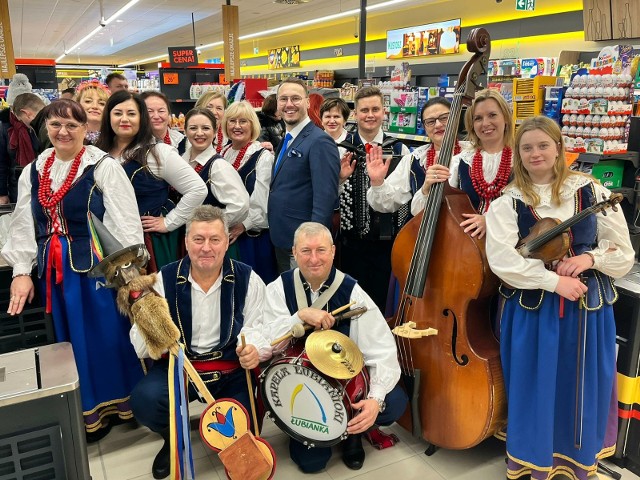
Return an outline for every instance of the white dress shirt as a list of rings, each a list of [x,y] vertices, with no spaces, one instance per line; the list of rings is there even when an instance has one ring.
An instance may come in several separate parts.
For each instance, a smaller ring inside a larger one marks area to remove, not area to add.
[[[273,166],[274,157],[272,153],[262,147],[260,142],[254,140],[248,148],[243,157],[238,168],[241,169],[256,151],[262,150],[262,152],[257,160],[255,167],[256,178],[253,192],[250,197],[250,203],[248,215],[242,222],[246,231],[255,230],[262,230],[268,228],[267,210],[271,173]],[[223,150],[225,158],[232,166],[236,159],[240,150],[234,150],[231,146]]]
[[[383,399],[396,385],[400,377],[400,370],[394,338],[381,313],[375,304],[357,283],[352,290],[351,300],[356,301],[356,306],[366,306],[368,311],[356,319],[351,319],[349,336],[358,346],[364,357],[365,365],[369,368],[370,382],[370,396]],[[281,276],[267,286],[266,292],[264,314],[264,338],[270,341],[285,335],[290,331],[294,324],[303,323],[297,314],[291,315],[286,305],[285,295]],[[319,292],[311,291],[311,298],[312,302],[318,298]]]
[[[151,173],[167,182],[171,186],[182,196],[175,208],[164,217],[164,222],[168,231],[172,231],[186,223],[192,213],[193,209],[202,204],[207,194],[206,186],[198,174],[186,163],[182,159],[174,147],[162,143],[156,143],[146,157],[147,164]],[[118,160],[122,163],[123,159],[119,156]]]
[[[291,130],[286,130],[285,135],[285,137],[287,133],[291,135],[291,139],[287,145],[287,149],[289,147],[295,139],[305,127],[307,124],[311,122],[311,119],[307,116],[298,124]]]
[[[245,220],[249,211],[249,196],[239,175],[231,165],[221,159],[213,162],[210,171],[210,188],[211,192],[219,202],[225,205],[224,211],[227,222],[229,226],[233,226]],[[198,165],[204,165],[214,156],[215,152],[214,146],[210,146],[205,150],[197,155],[195,159],[191,160],[189,158],[191,151],[184,153],[183,157],[193,169]]]
[[[192,336],[190,349],[197,353],[207,353],[220,344],[220,303],[222,279],[222,273],[206,293],[193,279],[190,272],[188,278],[191,286]],[[262,335],[262,320],[265,286],[263,282],[255,272],[251,272],[245,304],[243,309],[244,321],[241,333],[245,334],[246,343],[256,345],[261,361],[267,360],[270,356],[271,352],[270,348],[264,348],[267,344]],[[130,330],[130,340],[139,358],[145,358],[149,356],[146,344],[135,323]],[[162,274],[157,274],[154,289],[161,296],[165,295]],[[240,335],[237,344],[241,344]]]
[[[492,202],[486,216],[487,231],[486,246],[487,257],[492,271],[502,280],[515,288],[526,289],[543,289],[550,292],[554,292],[560,277],[554,272],[546,269],[541,260],[524,258],[515,249],[519,236],[516,212],[513,207],[513,199],[523,199],[521,192],[516,187],[508,187],[502,196]],[[627,224],[621,209],[616,212],[608,208],[606,216],[601,213],[596,214],[597,224],[597,247],[589,252],[594,256],[594,269],[612,277],[617,278],[625,275],[633,265],[635,253],[631,245]],[[601,198],[604,193],[608,199],[611,192],[587,176],[579,175],[569,175],[561,190],[561,205],[554,205],[551,200],[551,185],[534,185],[535,190],[541,198],[541,203],[534,209],[541,218],[550,217],[566,220],[575,214],[575,203],[573,199],[575,191],[590,182],[594,183],[597,199]]]
[[[459,165],[461,161],[467,164],[471,168],[476,151],[475,149],[469,149],[461,151],[461,153],[452,157],[449,168],[450,172],[449,183],[453,188],[459,188],[459,180],[458,175]],[[502,157],[502,151],[495,153],[488,153],[481,149],[483,161],[483,175],[487,183],[491,183],[496,177]],[[411,212],[414,216],[424,209],[427,198],[420,187],[412,199],[411,208]]]
[[[143,232],[133,188],[121,166],[112,157],[107,156],[94,171],[95,184],[102,191],[105,210],[103,224],[124,247],[143,243]],[[2,250],[2,256],[13,269],[13,275],[29,274],[36,263],[37,245],[31,203],[31,164],[22,171],[19,181],[17,203],[12,217],[7,241]],[[73,161],[61,161],[56,158],[51,169],[51,187],[56,192],[66,179]],[[95,164],[105,156],[104,152],[91,145],[87,145],[74,181],[82,175],[86,167]],[[37,171],[42,173],[46,159],[51,155],[53,148],[44,151],[36,160]]]

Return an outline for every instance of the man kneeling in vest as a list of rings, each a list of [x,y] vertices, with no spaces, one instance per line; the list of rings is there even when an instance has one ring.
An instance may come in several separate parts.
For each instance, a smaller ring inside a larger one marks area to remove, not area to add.
[[[238,400],[250,412],[250,404],[246,376],[243,370],[255,368],[260,361],[269,357],[271,348],[255,347],[263,344],[261,333],[261,323],[265,286],[261,279],[247,265],[225,257],[229,244],[229,234],[223,210],[207,205],[196,208],[187,224],[185,241],[188,255],[179,261],[164,266],[159,273],[154,288],[157,293],[167,299],[172,319],[181,332],[180,342],[185,345],[185,352],[215,398],[228,397]],[[169,397],[167,381],[168,360],[156,361],[146,377],[138,383],[131,395],[131,406],[137,421],[163,436],[165,443],[153,462],[152,473],[157,480],[170,475],[169,426]],[[139,358],[148,357],[146,346],[135,324],[129,333]],[[241,332],[245,334],[247,343],[244,349],[238,346]],[[189,387],[189,399],[198,398],[195,389]]]
[[[405,393],[397,384],[400,377],[400,371],[394,339],[381,313],[375,304],[354,279],[333,267],[335,249],[330,231],[320,223],[305,222],[297,229],[294,237],[293,254],[299,268],[285,272],[267,287],[265,299],[264,336],[271,340],[284,336],[297,324],[303,323],[316,329],[335,329],[348,336],[354,341],[362,353],[370,377],[369,392],[367,396],[353,404],[354,417],[349,420],[347,428],[348,437],[343,442],[343,461],[350,469],[361,469],[365,456],[360,436],[376,425],[390,425],[400,417],[406,408],[408,400]],[[290,438],[290,456],[303,472],[308,473],[323,470],[331,457],[331,447],[318,447],[310,448],[294,438]],[[366,306],[368,311],[356,319],[343,320],[338,325],[330,313],[351,301],[357,302],[356,306]],[[332,405],[322,405],[323,412],[330,409]],[[291,400],[292,410],[298,405]]]

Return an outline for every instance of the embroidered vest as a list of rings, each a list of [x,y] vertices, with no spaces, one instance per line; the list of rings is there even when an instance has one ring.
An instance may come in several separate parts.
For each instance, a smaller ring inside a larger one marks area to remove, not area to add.
[[[211,191],[211,168],[213,164],[216,160],[222,159],[224,161],[223,157],[219,154],[214,154],[204,165],[199,174],[199,175],[207,186],[207,195],[204,201],[203,200],[203,205],[210,205],[224,209],[226,205],[221,203],[214,195]]]
[[[255,187],[256,177],[256,167],[258,160],[265,148],[262,148],[252,154],[245,164],[238,169],[238,173],[242,180],[249,195],[251,196],[253,192]]]
[[[200,360],[237,360],[236,347],[237,339],[244,322],[243,311],[247,294],[251,268],[247,265],[225,257],[222,269],[222,279],[220,297],[220,312],[212,312],[211,322],[220,322],[220,341],[210,352],[202,353],[196,353],[191,349],[192,325],[191,284],[188,280],[191,263],[187,255],[181,260],[164,266],[161,270],[165,291],[165,297],[168,303],[172,319],[179,329],[181,333],[180,341],[185,344],[185,350],[189,359]]]
[[[327,305],[322,306],[323,310],[332,311],[350,302],[351,294],[356,283],[356,280],[346,274],[343,281],[338,289],[330,299]],[[295,314],[298,310],[293,275],[295,270],[289,270],[281,275],[284,288],[285,298],[287,307],[291,315]],[[350,319],[344,319],[339,324],[335,324],[332,328],[348,336],[350,329]],[[327,280],[320,290],[320,294],[329,287],[335,278],[336,268],[333,267]],[[301,272],[299,272],[301,278],[305,289],[308,305],[311,305],[311,290],[309,285],[302,276]]]
[[[93,267],[95,262],[91,246],[91,238],[88,223],[88,214],[90,210],[102,221],[104,217],[105,209],[102,193],[96,184],[94,176],[95,168],[102,160],[93,165],[87,166],[57,206],[57,211],[60,222],[61,235],[67,238],[69,245],[69,258],[71,269],[76,272],[83,273],[88,271]],[[31,165],[31,205],[35,226],[36,239],[38,248],[38,276],[42,277],[45,265],[45,254],[47,245],[51,237],[52,220],[47,211],[40,204],[38,199],[39,177],[35,160]]]
[[[372,240],[392,240],[409,218],[410,210],[410,204],[406,204],[394,213],[383,213],[375,212],[369,205],[366,198],[367,191],[370,186],[370,181],[366,169],[366,162],[364,158],[359,158],[357,162],[354,172],[344,184],[340,199],[341,228],[347,235]],[[394,156],[387,173],[387,177],[395,170],[401,158],[403,143],[397,142],[392,147]],[[357,132],[345,140],[356,146],[364,144]],[[385,134],[382,141],[391,138]],[[424,172],[422,176],[424,182]]]
[[[460,159],[458,170],[458,180],[459,188],[467,194],[475,210],[479,213],[484,207],[484,199],[482,199],[475,190],[471,178],[470,165]]]
[[[617,293],[610,277],[596,270],[588,270],[582,273],[587,277],[588,294],[587,308],[594,310],[601,308],[605,303],[611,306],[617,299]],[[576,256],[597,247],[597,219],[595,215],[590,215],[571,227],[569,232],[570,244],[568,256]],[[522,200],[513,199],[513,207],[518,217],[519,238],[525,238],[529,233],[530,229],[540,218],[534,208],[525,204]],[[501,285],[500,290],[502,295],[509,298],[516,294],[520,296],[520,304],[523,308],[535,310],[541,306],[545,293],[543,289],[527,290],[514,290]],[[590,183],[577,190],[574,195],[574,215],[594,204],[595,195],[594,184]]]
[[[151,172],[148,166],[143,166],[137,161],[131,160],[126,162],[122,165],[133,186],[138,205],[139,215],[143,215],[160,216],[172,210],[175,206],[173,202],[169,199],[169,184],[163,179],[158,177]]]

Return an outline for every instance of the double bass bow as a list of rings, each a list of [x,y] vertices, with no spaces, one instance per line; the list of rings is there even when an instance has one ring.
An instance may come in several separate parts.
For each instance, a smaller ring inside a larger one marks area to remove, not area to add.
[[[506,423],[506,403],[498,343],[493,335],[490,325],[490,299],[497,291],[497,279],[489,269],[484,248],[484,242],[465,233],[460,226],[464,213],[476,213],[467,195],[444,182],[432,185],[423,211],[404,226],[395,240],[392,252],[392,268],[402,287],[398,310],[390,325],[396,336],[404,383],[411,401],[411,407],[398,423],[433,445],[450,449],[470,448],[501,429]],[[490,52],[490,36],[484,28],[472,29],[467,42],[467,49],[474,54],[460,72],[441,148],[437,162],[448,167],[453,153],[463,104],[469,104],[478,88],[479,78],[486,70]]]

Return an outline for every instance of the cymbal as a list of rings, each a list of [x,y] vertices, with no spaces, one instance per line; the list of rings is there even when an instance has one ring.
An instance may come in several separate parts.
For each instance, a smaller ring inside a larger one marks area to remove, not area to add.
[[[315,331],[308,336],[305,345],[305,351],[311,363],[322,373],[332,378],[341,379],[349,379],[354,377],[359,374],[364,365],[364,359],[361,352],[355,343],[347,336],[335,330],[323,330],[319,331]]]

